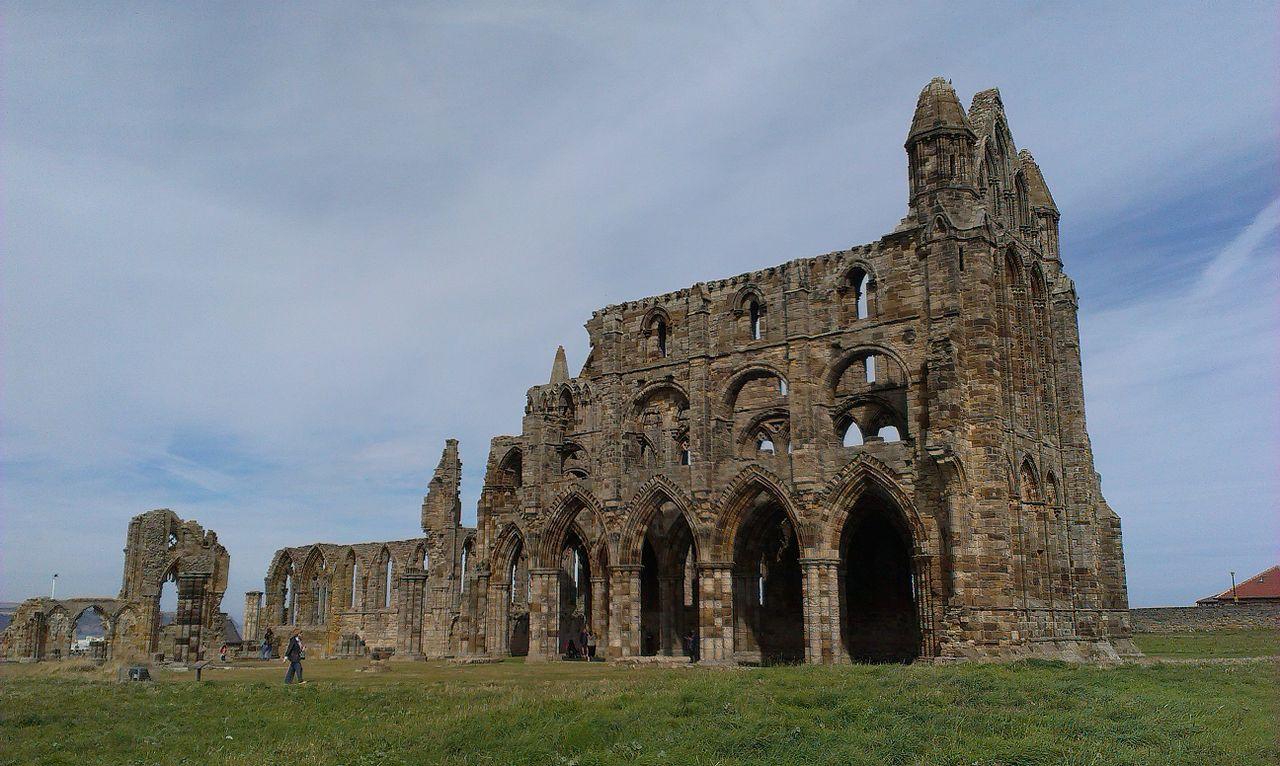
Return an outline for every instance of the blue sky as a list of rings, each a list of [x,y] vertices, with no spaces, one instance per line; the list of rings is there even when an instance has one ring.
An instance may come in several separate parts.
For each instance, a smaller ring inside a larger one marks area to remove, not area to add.
[[[874,240],[894,227],[906,208],[905,136],[918,90],[935,74],[950,77],[965,101],[984,87],[1001,88],[1017,145],[1033,150],[1062,209],[1063,259],[1080,292],[1089,423],[1106,495],[1123,519],[1132,603],[1184,604],[1277,561],[1280,296],[1276,14],[1271,4],[1040,7],[942,4],[887,10],[819,4],[361,6],[4,5],[0,326],[0,600],[43,593],[56,569],[61,593],[115,593],[128,517],[161,506],[216,530],[233,555],[226,610],[238,616],[242,591],[259,587],[272,550],[291,543],[388,539],[417,535],[418,505],[446,437],[462,440],[465,517],[472,520],[489,436],[519,430],[526,387],[546,380],[557,343],[581,365],[589,312],[607,304]]]

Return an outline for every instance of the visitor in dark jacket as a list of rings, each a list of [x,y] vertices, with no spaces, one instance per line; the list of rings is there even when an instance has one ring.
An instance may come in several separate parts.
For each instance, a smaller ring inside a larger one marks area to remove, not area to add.
[[[300,683],[306,683],[303,679],[302,661],[305,655],[305,648],[301,639],[300,630],[294,629],[289,640],[284,659],[289,663],[289,668],[286,674],[285,683],[290,685],[295,679]]]

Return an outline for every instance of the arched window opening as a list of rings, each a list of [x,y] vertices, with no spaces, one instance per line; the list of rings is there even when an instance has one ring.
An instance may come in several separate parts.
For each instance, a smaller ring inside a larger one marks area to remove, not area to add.
[[[786,380],[780,377],[778,378],[779,384],[779,392],[781,396],[788,396],[788,386]]]
[[[659,503],[647,526],[641,548],[640,599],[640,654],[645,655],[687,656],[690,647],[686,641],[689,633],[698,634],[698,600],[693,534],[681,512],[675,504],[667,500]]]
[[[392,604],[393,584],[393,575],[394,563],[392,559],[388,558],[386,564],[385,571],[384,594],[384,599],[383,608],[390,608]]]
[[[679,461],[680,465],[691,465],[691,455],[689,447],[689,443],[687,439],[682,439],[679,444]]]
[[[897,442],[901,440],[901,436],[897,427],[892,425],[886,425],[877,432],[877,436],[884,442]]]
[[[92,606],[80,613],[72,627],[71,648],[71,657],[86,657],[96,660],[105,660],[107,656],[107,632],[108,624],[106,615],[97,606]]]
[[[659,356],[663,357],[667,357],[667,349],[668,331],[666,322],[660,319],[657,323],[656,330],[658,350]]]
[[[864,440],[861,430],[855,421],[850,420],[842,436],[842,446],[847,447],[863,446]]]
[[[855,308],[855,319],[864,319],[870,317],[870,305],[869,294],[871,287],[870,275],[862,268],[855,267],[849,273],[846,279],[846,289],[852,293],[852,297]]]
[[[468,572],[470,560],[470,545],[468,544],[462,550],[460,561],[460,572],[459,593],[465,593],[467,588]]]
[[[752,340],[758,340],[762,337],[761,326],[761,311],[759,303],[752,299],[749,304],[750,328],[750,336]]]
[[[353,609],[357,608],[358,603],[359,583],[359,562],[353,562],[351,569],[351,575],[349,601],[349,608]]]
[[[503,486],[517,488],[522,487],[522,452],[518,449],[512,449],[502,461],[499,474],[499,481]]]
[[[590,473],[587,453],[581,446],[574,444],[568,444],[562,447],[562,474],[569,477],[578,478],[586,478]]]
[[[757,606],[765,606],[765,601],[766,581],[768,574],[767,563],[762,559],[760,563],[757,582]]]
[[[864,361],[867,383],[876,383],[876,355],[868,355]]]
[[[761,453],[771,454],[775,454],[775,447],[774,443],[767,434],[758,434],[756,441],[757,451]]]

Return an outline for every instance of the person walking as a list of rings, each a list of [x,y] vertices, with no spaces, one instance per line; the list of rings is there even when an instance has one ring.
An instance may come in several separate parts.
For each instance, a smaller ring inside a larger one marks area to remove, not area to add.
[[[303,676],[302,661],[305,655],[305,649],[301,637],[301,631],[295,628],[292,632],[284,658],[290,665],[285,677],[285,684],[290,684],[296,679],[298,683],[305,683]]]
[[[588,630],[586,633],[586,638],[585,640],[587,648],[588,661],[592,661],[595,659],[597,647],[597,638],[593,631]]]
[[[261,650],[261,660],[269,660],[271,657],[274,641],[274,634],[271,628],[268,627],[264,635]]]

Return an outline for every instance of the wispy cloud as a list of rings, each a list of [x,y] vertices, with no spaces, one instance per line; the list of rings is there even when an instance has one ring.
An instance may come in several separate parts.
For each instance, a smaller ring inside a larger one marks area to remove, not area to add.
[[[1275,297],[1280,291],[1280,198],[1275,198],[1223,245],[1166,292],[1134,296],[1130,301],[1082,318],[1090,424],[1111,503],[1123,513],[1133,599],[1140,604],[1187,602],[1188,595],[1213,593],[1231,568],[1244,572],[1265,568],[1280,551],[1280,518],[1275,513],[1280,483],[1274,469],[1280,449],[1276,412],[1280,412],[1280,365],[1276,352],[1280,336],[1280,315]]]

